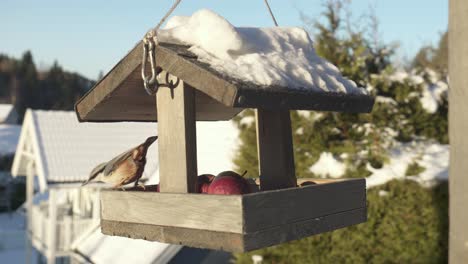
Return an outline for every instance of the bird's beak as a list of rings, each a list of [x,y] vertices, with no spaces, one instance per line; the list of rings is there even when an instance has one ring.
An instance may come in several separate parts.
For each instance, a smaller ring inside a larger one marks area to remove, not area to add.
[[[145,144],[146,147],[148,147],[158,139],[158,136],[154,136],[147,138],[147,139],[144,144]]]

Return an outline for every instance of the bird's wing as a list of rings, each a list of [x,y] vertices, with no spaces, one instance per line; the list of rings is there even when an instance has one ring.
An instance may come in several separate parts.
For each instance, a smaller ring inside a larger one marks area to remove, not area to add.
[[[86,185],[87,184],[91,181],[97,177],[97,175],[103,171],[107,163],[105,162],[98,165],[92,170],[88,179],[84,182],[83,182],[82,186]]]
[[[123,162],[131,156],[133,149],[131,149],[117,156],[108,162],[104,169],[103,174],[104,176],[108,176],[120,166],[122,162]]]

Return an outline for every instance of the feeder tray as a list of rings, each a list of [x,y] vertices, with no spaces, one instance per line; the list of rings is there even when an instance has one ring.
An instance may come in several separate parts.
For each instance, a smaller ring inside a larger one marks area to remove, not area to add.
[[[266,247],[360,223],[366,221],[366,196],[364,179],[351,179],[349,180],[333,180],[303,187],[266,191],[244,195],[216,195],[194,194],[158,193],[147,191],[103,191],[101,195],[102,203],[101,227],[104,234],[121,236],[160,242],[235,252],[244,252]]]
[[[197,59],[185,46],[162,43],[155,48],[156,64],[163,70],[158,76],[158,82],[171,88],[160,88],[155,96],[148,96],[144,90],[140,72],[142,44],[141,42],[125,57],[74,106],[80,122],[139,121],[158,121],[158,135],[160,194],[148,187],[146,192],[107,190],[101,194],[101,225],[103,233],[113,235],[198,247],[240,252],[261,248],[360,223],[366,221],[366,192],[364,179],[332,180],[309,186],[297,187],[289,110],[293,109],[349,112],[371,112],[374,100],[370,96],[311,91],[307,89],[288,89],[284,87],[260,87],[254,84],[240,81],[219,73]],[[243,195],[223,196],[219,195],[197,194],[196,120],[229,120],[246,108],[255,108],[261,192]]]

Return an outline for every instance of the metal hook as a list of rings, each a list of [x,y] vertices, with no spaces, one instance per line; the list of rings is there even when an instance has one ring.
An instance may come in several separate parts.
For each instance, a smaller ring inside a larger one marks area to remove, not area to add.
[[[149,39],[150,38],[146,38],[142,41],[144,42],[143,49],[143,56],[141,70],[141,75],[142,77],[145,90],[149,95],[155,95],[159,87],[159,84],[156,79],[157,78],[155,58],[154,52],[155,46],[153,40]],[[150,63],[151,69],[151,74],[150,76],[146,76],[146,66],[148,58],[148,54],[149,56]],[[154,88],[150,86],[154,84]]]

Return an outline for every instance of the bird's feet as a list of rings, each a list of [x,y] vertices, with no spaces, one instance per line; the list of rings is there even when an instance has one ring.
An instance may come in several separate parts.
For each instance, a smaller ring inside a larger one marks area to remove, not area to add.
[[[136,185],[144,190],[146,190],[146,188],[143,184],[139,183],[140,184]]]

